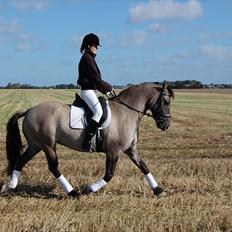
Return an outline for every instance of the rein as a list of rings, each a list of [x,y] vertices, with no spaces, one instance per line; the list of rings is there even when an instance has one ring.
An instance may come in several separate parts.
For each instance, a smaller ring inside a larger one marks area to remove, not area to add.
[[[141,111],[131,106],[124,102],[119,98],[118,97],[115,92],[114,90],[107,95],[112,98],[110,100],[114,101],[125,106],[130,109],[138,113],[140,113],[149,117],[152,117],[153,119],[153,115],[152,114]],[[156,106],[157,105],[157,101],[154,106],[152,108]]]

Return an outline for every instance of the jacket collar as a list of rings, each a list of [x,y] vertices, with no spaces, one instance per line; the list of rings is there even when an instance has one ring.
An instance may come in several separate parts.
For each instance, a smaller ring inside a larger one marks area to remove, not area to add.
[[[96,57],[96,54],[92,53],[90,49],[86,49],[86,51],[85,52],[89,54],[93,57]]]

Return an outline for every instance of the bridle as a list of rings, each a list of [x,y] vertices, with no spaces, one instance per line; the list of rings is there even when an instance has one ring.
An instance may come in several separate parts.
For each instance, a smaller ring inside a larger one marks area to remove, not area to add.
[[[154,116],[152,117],[157,121],[155,122],[160,123],[164,122],[170,118],[171,118],[171,114],[169,113],[160,112],[161,105],[164,100],[165,103],[166,99],[165,101],[165,96],[167,96],[171,97],[171,94],[163,91],[163,89],[160,93],[160,94],[155,104],[151,107],[151,111],[152,111]]]
[[[164,121],[169,118],[171,118],[171,114],[167,113],[159,112],[158,106],[160,105],[161,106],[162,101],[165,101],[164,96],[170,96],[171,98],[171,94],[161,91],[157,100],[151,108],[152,114],[146,112],[147,110],[146,108],[145,111],[143,111],[139,110],[129,105],[123,101],[119,98],[118,97],[114,90],[107,95],[109,96],[111,101],[114,101],[125,106],[130,109],[136,112],[146,116],[154,118],[157,121],[155,122],[160,122]]]

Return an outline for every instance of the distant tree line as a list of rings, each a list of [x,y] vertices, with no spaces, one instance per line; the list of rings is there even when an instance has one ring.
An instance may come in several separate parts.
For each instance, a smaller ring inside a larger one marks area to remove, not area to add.
[[[174,89],[192,89],[211,88],[232,88],[232,84],[216,84],[210,83],[212,84],[206,85],[202,84],[200,81],[194,80],[186,80],[182,81],[176,80],[178,81],[168,82],[168,85]],[[27,84],[13,83],[9,83],[4,87],[0,87],[2,89],[79,89],[79,86],[77,86],[73,84],[60,84],[52,86],[35,86]],[[114,85],[113,88],[116,89],[123,89],[123,88],[132,86],[133,84],[130,83],[124,86],[122,85]],[[152,83],[160,85],[162,85],[163,82],[152,82]]]
[[[79,89],[80,87],[73,84],[61,84],[49,86],[35,86],[28,84],[13,83],[9,83],[5,86],[0,86],[0,89]],[[122,89],[126,87],[127,86],[119,85],[114,85],[113,88],[118,89]]]
[[[177,80],[179,81],[169,82],[169,81],[167,82],[170,87],[174,89],[193,89],[210,88],[232,88],[232,84],[214,84],[212,83],[208,85],[207,84],[203,84],[199,81],[195,80],[187,80],[181,81]],[[154,84],[161,85],[164,83],[162,82],[153,82]]]
[[[60,84],[52,86],[35,86],[27,84],[13,83],[8,83],[5,87],[1,87],[1,88],[8,89],[77,89],[78,87],[73,84]]]
[[[204,87],[204,86],[200,81],[194,80],[188,80],[180,81],[179,80],[172,82],[168,82],[168,84],[171,88],[176,89],[200,89]],[[156,84],[161,85],[162,85],[162,82],[155,82]]]

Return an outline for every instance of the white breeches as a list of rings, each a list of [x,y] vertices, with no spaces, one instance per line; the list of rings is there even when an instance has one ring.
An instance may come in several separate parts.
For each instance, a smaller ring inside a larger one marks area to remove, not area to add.
[[[80,94],[81,98],[85,101],[93,113],[92,119],[97,122],[99,122],[102,116],[103,112],[102,108],[97,96],[94,90],[81,90]]]

